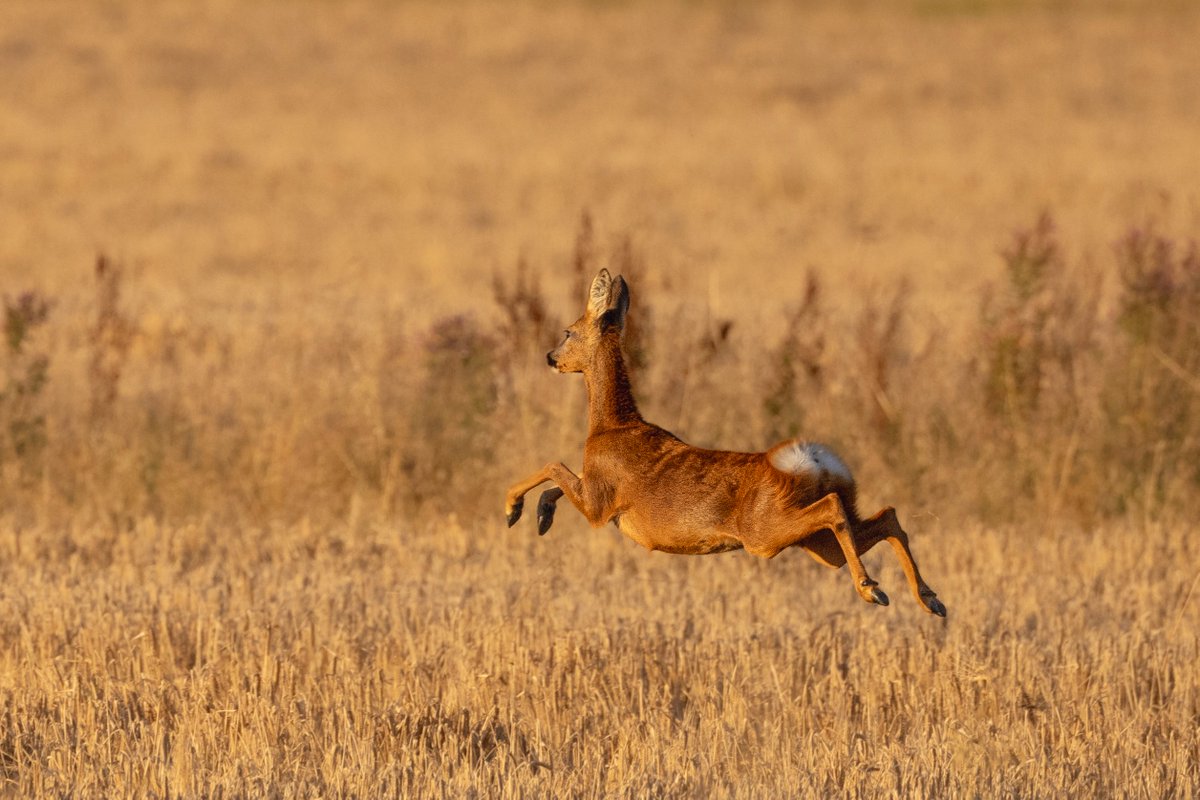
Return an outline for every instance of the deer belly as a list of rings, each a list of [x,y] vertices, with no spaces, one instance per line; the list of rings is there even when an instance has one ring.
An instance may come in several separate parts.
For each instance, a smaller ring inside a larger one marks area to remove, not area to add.
[[[627,513],[619,516],[614,522],[624,535],[652,551],[656,550],[674,554],[706,554],[723,552],[743,548],[742,543],[734,537],[714,529],[694,530],[657,525],[649,525]]]

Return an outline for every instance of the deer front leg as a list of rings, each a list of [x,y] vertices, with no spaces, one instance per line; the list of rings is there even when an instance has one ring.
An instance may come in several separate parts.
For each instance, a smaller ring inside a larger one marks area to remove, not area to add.
[[[557,501],[565,494],[568,498],[585,516],[589,516],[586,510],[583,499],[583,488],[581,479],[562,463],[555,462],[547,465],[541,470],[510,488],[507,495],[505,509],[508,526],[512,527],[520,518],[522,514],[525,494],[545,481],[552,481],[557,485],[542,494],[538,506],[538,521],[539,535],[544,535],[552,525]]]

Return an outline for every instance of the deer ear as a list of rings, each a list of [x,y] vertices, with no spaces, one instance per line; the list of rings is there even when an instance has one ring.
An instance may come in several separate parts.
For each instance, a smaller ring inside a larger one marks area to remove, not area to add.
[[[612,286],[611,277],[607,269],[601,269],[592,282],[588,293],[587,310],[592,317],[597,318],[601,316],[609,306],[609,299]]]
[[[623,329],[630,300],[630,294],[626,283],[622,276],[617,276],[612,282],[606,307],[600,319],[602,331],[614,326],[619,329]]]

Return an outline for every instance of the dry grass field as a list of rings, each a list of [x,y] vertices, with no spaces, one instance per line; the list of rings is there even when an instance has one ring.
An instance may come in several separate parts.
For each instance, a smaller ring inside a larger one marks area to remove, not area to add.
[[[1194,797],[1200,793],[1200,541],[1194,535],[1200,500],[1200,10],[1188,3],[919,0],[872,3],[578,2],[12,2],[0,6],[0,797]],[[757,450],[798,432],[836,445],[857,470],[863,510],[896,504],[926,576],[950,610],[947,622],[919,611],[887,547],[864,558],[894,602],[886,610],[861,603],[847,577],[791,551],[768,563],[739,552],[699,559],[646,553],[611,528],[592,532],[565,503],[550,535],[503,524],[503,490],[551,458],[579,466],[585,422],[582,381],[548,372],[543,354],[582,307],[582,281],[603,264],[631,279],[629,349],[644,413],[697,445]]]
[[[11,796],[163,797],[858,796],[1195,796],[1198,783],[1200,686],[1197,674],[1196,539],[1180,527],[1112,525],[1086,531],[1044,523],[1031,530],[920,522],[914,549],[952,616],[944,623],[918,610],[890,556],[871,553],[867,565],[893,597],[891,608],[869,607],[857,598],[848,578],[791,551],[768,563],[738,553],[701,559],[646,554],[613,531],[583,532],[563,516],[547,539],[497,523],[398,525],[360,519],[322,526],[143,522],[119,533],[84,525],[64,530],[5,528],[0,768]]]

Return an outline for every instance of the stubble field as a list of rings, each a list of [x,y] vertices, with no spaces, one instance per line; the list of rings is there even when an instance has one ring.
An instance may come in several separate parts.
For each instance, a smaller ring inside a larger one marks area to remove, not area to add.
[[[1196,511],[1200,511],[1200,144],[1200,17],[1188,4],[886,3],[846,8],[833,4],[216,3],[7,3],[0,11],[0,286],[5,316],[0,403],[0,792],[11,797],[1195,796],[1200,790]],[[581,283],[602,264],[627,275],[634,295],[628,347],[645,416],[700,445],[756,450],[798,433],[835,444],[860,475],[863,511],[895,503],[925,575],[950,610],[945,622],[920,611],[887,547],[863,559],[893,600],[886,610],[861,603],[846,575],[790,551],[767,563],[740,552],[700,559],[645,553],[611,527],[592,532],[565,503],[547,538],[527,519],[507,530],[501,512],[505,487],[553,458],[578,468],[585,428],[581,381],[547,372],[543,353],[582,307]]]

